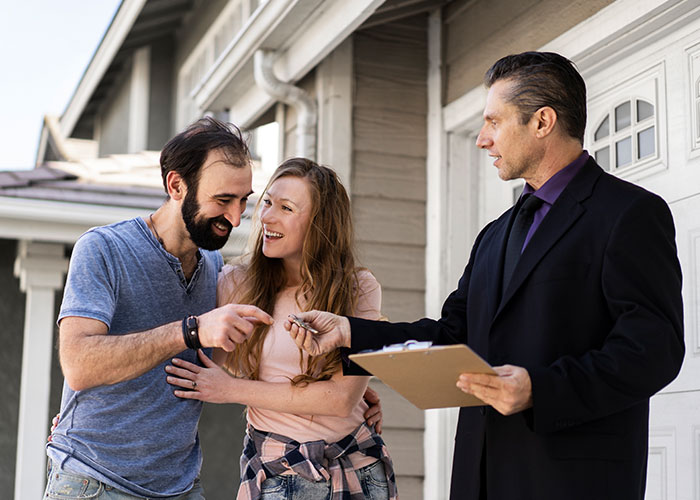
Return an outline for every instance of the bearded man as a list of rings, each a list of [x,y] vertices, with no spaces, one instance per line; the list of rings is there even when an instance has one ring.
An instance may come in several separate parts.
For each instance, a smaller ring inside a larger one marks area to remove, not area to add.
[[[89,230],[77,241],[72,256],[59,318],[61,365],[65,376],[60,419],[47,448],[50,474],[45,498],[176,498],[180,500],[199,500],[205,498],[198,479],[202,459],[197,430],[202,402],[176,398],[165,378],[164,368],[174,355],[196,363],[196,349],[217,347],[230,351],[251,333],[255,322],[272,323],[270,315],[251,305],[228,304],[216,309],[216,280],[224,261],[218,251],[226,242],[233,227],[238,226],[251,190],[252,175],[248,149],[238,128],[206,117],[173,138],[163,149],[160,160],[164,186],[168,196],[162,207],[148,217],[132,219]]]

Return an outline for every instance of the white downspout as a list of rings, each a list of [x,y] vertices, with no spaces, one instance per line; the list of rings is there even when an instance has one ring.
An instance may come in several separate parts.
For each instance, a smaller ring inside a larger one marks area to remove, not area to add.
[[[275,75],[273,69],[273,63],[276,53],[271,50],[260,49],[256,52],[254,58],[254,77],[257,85],[273,98],[293,107],[297,110],[296,147],[296,155],[313,160],[316,160],[316,140],[317,106],[313,97],[305,90],[280,80]]]

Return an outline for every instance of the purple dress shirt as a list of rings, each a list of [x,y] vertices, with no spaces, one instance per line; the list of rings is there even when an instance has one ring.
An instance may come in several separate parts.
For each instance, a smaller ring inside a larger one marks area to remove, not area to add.
[[[580,170],[588,160],[589,154],[585,149],[580,156],[575,160],[551,177],[545,184],[535,191],[529,184],[525,184],[521,197],[526,194],[532,194],[542,200],[543,202],[539,209],[534,213],[534,218],[524,242],[522,251],[526,247],[542,221],[564,189]]]

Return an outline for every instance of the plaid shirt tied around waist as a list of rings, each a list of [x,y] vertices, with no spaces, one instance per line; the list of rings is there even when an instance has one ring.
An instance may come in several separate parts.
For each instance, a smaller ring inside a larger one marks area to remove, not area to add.
[[[382,460],[387,478],[390,500],[398,500],[398,496],[392,464],[387,448],[380,436],[368,427],[366,423],[362,423],[359,427],[336,443],[327,444],[322,440],[300,443],[282,435],[269,432],[260,431],[248,426],[240,462],[241,478],[237,500],[258,500],[261,496],[261,485],[265,479],[291,471],[307,480],[315,482],[332,480],[332,500],[365,500],[359,479],[349,457],[353,453],[357,452]],[[262,457],[275,457],[264,461]]]

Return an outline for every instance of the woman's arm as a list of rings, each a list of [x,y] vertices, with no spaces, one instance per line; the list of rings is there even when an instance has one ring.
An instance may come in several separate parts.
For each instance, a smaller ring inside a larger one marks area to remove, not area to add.
[[[174,394],[178,397],[186,399],[194,399],[214,403],[238,403],[258,408],[288,413],[348,417],[362,397],[367,387],[369,377],[345,377],[340,370],[328,380],[314,382],[304,386],[294,386],[287,382],[278,383],[234,378],[212,361],[200,349],[199,356],[203,366],[199,366],[177,358],[173,359],[173,366],[165,367],[168,374],[167,381],[171,384],[188,390],[175,390]]]

